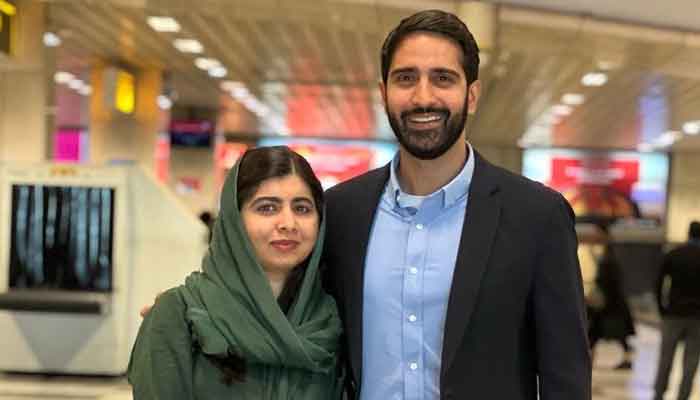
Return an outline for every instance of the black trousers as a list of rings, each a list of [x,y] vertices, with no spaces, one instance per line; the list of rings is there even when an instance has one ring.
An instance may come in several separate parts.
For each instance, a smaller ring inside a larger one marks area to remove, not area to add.
[[[677,345],[682,340],[685,344],[683,362],[682,381],[679,390],[677,400],[687,400],[691,393],[693,385],[693,379],[696,372],[700,358],[700,319],[682,318],[676,318],[671,317],[664,318],[662,328],[662,339],[655,386],[655,400],[662,400],[667,387]]]

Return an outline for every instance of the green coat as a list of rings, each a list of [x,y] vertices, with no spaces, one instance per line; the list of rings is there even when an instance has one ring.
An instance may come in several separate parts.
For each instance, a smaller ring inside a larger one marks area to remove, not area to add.
[[[302,376],[303,388],[304,397],[300,397],[294,390],[284,394],[276,392],[276,385],[266,385],[266,376],[274,368],[261,365],[247,365],[247,381],[228,386],[222,382],[222,373],[193,343],[193,338],[185,318],[186,305],[177,289],[171,289],[160,296],[157,302],[142,323],[134,349],[129,379],[134,386],[134,399],[164,400],[191,399],[274,399],[278,398],[293,399],[339,399],[340,384],[336,384],[336,375],[305,372],[300,370],[295,372]]]

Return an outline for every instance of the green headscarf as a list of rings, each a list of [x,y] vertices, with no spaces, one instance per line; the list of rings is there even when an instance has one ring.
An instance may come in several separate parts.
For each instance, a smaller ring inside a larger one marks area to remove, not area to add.
[[[320,392],[308,382],[328,381],[329,386],[336,383],[336,364],[341,326],[334,300],[322,290],[319,275],[319,266],[326,223],[322,219],[317,241],[309,260],[301,286],[287,314],[283,313],[273,294],[268,280],[256,257],[243,225],[237,202],[237,180],[240,160],[225,180],[221,197],[221,210],[214,227],[212,241],[203,261],[202,271],[191,274],[180,289],[187,306],[186,319],[190,324],[194,338],[205,354],[224,357],[231,352],[243,358],[249,366],[264,369],[263,377],[267,394],[255,399],[310,399],[321,398]]]

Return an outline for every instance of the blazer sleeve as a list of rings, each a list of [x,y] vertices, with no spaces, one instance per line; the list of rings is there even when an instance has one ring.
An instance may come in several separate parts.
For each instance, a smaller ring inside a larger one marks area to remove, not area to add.
[[[159,296],[156,303],[142,322],[132,353],[127,374],[129,383],[133,386],[133,400],[194,400],[192,379],[193,373],[192,339],[185,317],[185,305],[176,290],[173,289]]]
[[[591,361],[587,336],[587,324],[580,267],[577,256],[577,239],[574,227],[574,215],[567,201],[557,193],[556,200],[551,208],[549,220],[541,234],[535,276],[533,296],[540,398],[542,400],[591,400]]]

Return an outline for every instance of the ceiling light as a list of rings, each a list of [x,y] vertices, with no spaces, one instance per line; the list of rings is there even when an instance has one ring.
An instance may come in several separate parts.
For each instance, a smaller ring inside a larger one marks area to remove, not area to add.
[[[221,66],[221,63],[217,60],[212,58],[208,58],[200,57],[195,59],[195,65],[199,68],[203,70],[209,70],[213,68]]]
[[[212,77],[217,78],[221,78],[226,76],[227,74],[227,70],[225,67],[221,66],[216,66],[208,70],[208,74]]]
[[[61,45],[62,41],[59,36],[51,32],[45,32],[43,36],[43,42],[45,46],[50,47],[56,47],[60,45]]]
[[[157,103],[160,109],[167,110],[171,108],[173,104],[172,100],[167,96],[163,95],[159,95],[157,98]]]
[[[682,137],[681,133],[677,131],[669,131],[664,133],[654,140],[654,143],[660,146],[665,147],[673,145],[676,141]]]
[[[81,89],[84,85],[84,83],[79,79],[75,78],[69,82],[68,83],[69,88],[70,88],[77,91],[77,90]]]
[[[575,106],[583,104],[585,100],[585,96],[581,94],[575,93],[567,93],[562,96],[561,100],[563,104],[571,106]]]
[[[69,82],[74,79],[74,75],[68,72],[60,71],[59,71],[54,74],[54,81],[59,84],[64,84]]]
[[[240,88],[235,88],[231,91],[231,95],[235,98],[240,100],[246,98],[250,96],[250,93],[247,88],[243,87],[238,87]]]
[[[153,16],[147,18],[147,23],[155,30],[159,32],[180,32],[180,25],[175,19],[170,17]]]
[[[78,93],[82,94],[80,95],[86,96],[90,95],[92,92],[92,87],[89,85],[83,85],[82,87],[78,89]]]
[[[558,104],[551,107],[551,110],[554,115],[561,116],[567,116],[571,114],[573,110],[572,106],[562,104]]]
[[[220,87],[222,90],[231,92],[242,88],[245,89],[245,84],[241,82],[228,80],[220,83]]]
[[[696,120],[698,121],[691,121],[684,123],[682,128],[683,132],[689,135],[696,135],[700,134],[700,120]]]
[[[581,82],[584,86],[596,87],[603,86],[607,82],[608,78],[606,73],[600,72],[595,72],[586,74],[582,77]]]
[[[173,42],[174,47],[181,52],[186,53],[198,54],[202,53],[204,49],[202,44],[198,41],[194,39],[175,39]]]

